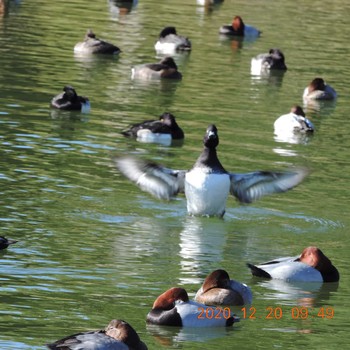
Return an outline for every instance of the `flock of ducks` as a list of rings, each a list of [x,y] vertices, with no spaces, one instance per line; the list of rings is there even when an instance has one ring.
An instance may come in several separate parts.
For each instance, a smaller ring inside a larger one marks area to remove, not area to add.
[[[116,166],[119,171],[143,190],[160,199],[168,200],[180,193],[185,193],[188,213],[193,215],[222,217],[225,213],[227,197],[231,194],[241,203],[250,203],[268,194],[288,191],[302,182],[309,170],[300,168],[277,172],[259,171],[242,174],[228,172],[219,161],[216,149],[219,144],[218,130],[215,125],[209,125],[203,139],[203,150],[190,170],[174,170],[155,163],[128,156],[114,159]],[[219,269],[209,274],[195,295],[195,301],[190,300],[185,289],[176,287],[167,290],[158,297],[146,317],[146,322],[150,324],[186,327],[224,327],[232,325],[240,319],[230,311],[226,315],[220,307],[215,308],[215,317],[199,317],[200,312],[205,312],[209,306],[239,305],[252,304],[252,290],[245,284],[231,279],[225,270]],[[339,282],[339,272],[318,247],[306,247],[299,256],[280,258],[257,265],[247,264],[254,276],[271,279],[302,282]],[[85,332],[71,335],[46,346],[50,349],[124,349],[143,350],[148,349],[131,325],[122,320],[112,320],[104,330]],[[191,51],[191,43],[188,38],[177,34],[175,27],[168,26],[161,31],[155,46],[156,52],[168,55],[159,62],[140,65],[132,67],[132,79],[181,79],[182,75],[171,55],[177,51]],[[164,113],[156,120],[150,120],[136,124],[121,133],[125,136],[137,138],[140,142],[154,142],[159,136],[167,140],[184,140],[184,133],[171,113]],[[290,113],[281,116],[274,123],[275,133],[285,129],[293,133],[307,133],[315,131],[313,123],[305,117],[303,109],[297,105],[292,107]],[[52,108],[85,112],[90,111],[90,102],[87,97],[79,96],[72,86],[67,85],[60,94],[54,97],[51,102]],[[284,54],[276,47],[251,59],[252,74],[274,70],[287,71]],[[117,46],[97,38],[92,30],[88,30],[83,41],[75,45],[74,52],[78,54],[105,54],[118,55],[122,52]],[[305,89],[303,96],[304,100],[333,100],[337,96],[335,90],[321,78],[315,78]],[[235,16],[231,24],[222,26],[218,32],[223,35],[246,37],[259,37],[261,33],[257,28],[245,24],[240,16]],[[0,236],[0,249],[4,249],[17,242]]]
[[[180,287],[173,287],[160,294],[155,300],[151,309],[146,316],[146,323],[161,326],[190,327],[229,327],[240,320],[227,306],[246,305],[251,304],[253,299],[252,291],[246,284],[230,279],[229,275],[224,269],[219,269],[210,273],[205,279],[195,296],[195,300],[190,300],[187,291]],[[300,256],[279,258],[257,265],[247,264],[254,276],[291,282],[339,282],[339,273],[337,269],[318,247],[311,246],[304,249]],[[105,350],[118,350],[122,349],[137,350],[147,350],[147,346],[140,339],[136,331],[126,322],[122,320],[112,320],[105,330],[93,331],[74,334],[47,345],[49,349],[55,350],[64,349],[71,350],[82,349]]]
[[[177,34],[176,28],[172,26],[167,26],[161,30],[159,37],[154,46],[157,53],[165,56],[158,62],[141,64],[131,67],[131,79],[151,80],[172,79],[178,80],[182,79],[182,73],[179,71],[175,61],[171,56],[177,52],[189,51],[193,48],[191,42],[187,37]],[[306,118],[301,106],[296,105],[292,107],[291,113],[281,116],[275,124],[275,135],[281,135],[306,134],[314,132],[315,128],[311,121]],[[283,72],[287,70],[287,66],[285,62],[285,57],[282,51],[277,48],[271,48],[268,53],[262,53],[251,59],[251,75],[269,74],[271,72]],[[84,41],[77,43],[74,47],[74,53],[82,55],[100,54],[107,55],[118,55],[122,52],[120,48],[115,45],[98,38],[90,28],[85,35]],[[69,86],[65,86],[63,92],[54,97],[51,102],[51,107],[64,110],[79,110],[87,113],[90,109],[90,103],[87,97],[78,96],[73,87]],[[321,78],[317,77],[311,81],[304,91],[302,97],[306,105],[309,101],[330,100],[334,100],[338,97],[336,91]],[[224,25],[219,28],[219,34],[231,37],[257,38],[261,35],[261,31],[250,25],[245,24],[243,20],[240,16],[235,16],[230,25]],[[167,133],[155,131],[152,132],[158,135]],[[153,130],[150,127],[145,125],[146,129]],[[139,129],[142,125],[140,122]]]
[[[245,284],[230,278],[228,273],[221,268],[212,272],[207,276],[195,295],[195,300],[190,300],[187,292],[184,288],[174,287],[169,289],[157,297],[150,311],[146,316],[146,323],[163,326],[190,327],[229,327],[240,320],[227,306],[248,305],[252,303],[253,297],[250,287]],[[305,248],[299,256],[278,258],[258,265],[247,264],[251,271],[252,275],[264,278],[281,280],[289,282],[339,282],[339,273],[337,269],[318,247],[311,246]],[[147,350],[146,344],[142,341],[133,327],[124,320],[112,320],[104,330],[91,331],[78,333],[68,336],[47,345],[48,349],[57,350],[61,349],[74,350],[80,349],[107,350]],[[4,249],[17,241],[9,240],[4,237],[0,237],[0,249]]]

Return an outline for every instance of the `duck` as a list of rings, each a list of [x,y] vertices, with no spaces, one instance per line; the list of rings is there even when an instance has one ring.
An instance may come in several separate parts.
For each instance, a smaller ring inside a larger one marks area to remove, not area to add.
[[[308,86],[304,89],[303,96],[304,101],[311,100],[332,100],[336,99],[337,95],[336,91],[329,85],[325,82],[323,78],[317,78],[313,79]]]
[[[84,41],[77,43],[74,47],[74,53],[79,54],[104,54],[119,55],[121,52],[120,48],[119,48],[113,44],[107,42],[100,39],[96,37],[95,33],[90,29],[88,29],[85,36]]]
[[[165,142],[165,140],[180,140],[184,139],[184,133],[177,123],[174,115],[165,111],[159,118],[158,120],[150,120],[139,123],[132,125],[129,129],[122,132],[123,135],[129,137],[136,137],[138,141],[151,142],[157,142],[157,140],[161,140]]]
[[[331,262],[329,258],[316,246],[310,246],[305,248],[299,256],[278,258],[258,265],[247,264],[254,276],[282,280],[290,282],[339,282],[339,273],[336,267]]]
[[[274,131],[276,135],[286,134],[305,133],[314,133],[315,128],[312,122],[308,119],[307,119],[303,110],[299,105],[294,105],[288,114],[285,114],[276,119],[274,123]]]
[[[163,28],[159,35],[157,42],[155,44],[155,49],[158,53],[167,54],[171,54],[177,51],[190,51],[192,47],[191,45],[191,41],[186,37],[178,35],[176,31],[176,28],[172,26],[167,27]]]
[[[141,341],[137,333],[131,325],[125,321],[115,319],[110,322],[104,330],[92,331],[74,334],[75,335],[68,336],[53,343],[45,345],[52,350],[76,350],[80,349],[99,350],[147,350],[146,344]]]
[[[196,3],[201,6],[211,6],[220,5],[225,1],[223,0],[197,0]]]
[[[114,159],[117,169],[127,178],[138,185],[141,189],[160,199],[169,200],[179,193],[185,193],[187,201],[187,210],[190,215],[199,216],[215,216],[222,217],[225,212],[227,198],[230,193],[242,203],[250,203],[265,195],[290,190],[301,182],[308,175],[308,170],[304,168],[297,168],[292,170],[276,172],[266,171],[258,171],[247,173],[232,173],[225,170],[218,158],[216,149],[219,144],[218,128],[212,123],[207,129],[203,141],[204,148],[193,166],[190,170],[175,170],[132,156],[121,156]]]
[[[113,16],[113,17],[117,17],[120,15],[126,15],[132,11],[133,7],[136,7],[138,3],[138,0],[109,0],[110,10],[110,11]]]
[[[57,95],[51,100],[51,107],[56,108],[62,110],[79,110],[84,113],[90,111],[90,103],[87,97],[78,96],[74,88],[70,85],[66,85],[63,89],[64,92]]]
[[[242,17],[240,16],[235,16],[232,21],[232,24],[228,25],[224,25],[220,27],[219,32],[219,34],[222,34],[232,36],[248,37],[252,38],[256,38],[260,36],[261,35],[261,31],[254,27],[249,25],[246,25],[243,21]]]
[[[178,70],[178,68],[173,58],[169,56],[163,58],[157,63],[152,63],[137,65],[132,68],[132,73],[131,78],[134,79],[156,80],[165,79],[178,79],[178,80],[182,79],[182,74]]]
[[[17,240],[7,239],[6,237],[2,236],[0,236],[0,250],[2,250],[8,248],[9,245],[14,244],[18,242]]]
[[[271,70],[275,71],[281,71],[283,72],[287,70],[287,67],[285,63],[285,57],[281,50],[277,48],[273,48],[269,50],[269,53],[263,53],[258,55],[251,60],[251,73],[254,75],[258,75],[262,72],[271,71]]]
[[[168,326],[187,327],[228,327],[239,321],[239,318],[232,314],[229,308],[222,309],[218,307],[212,308],[200,303],[194,301],[190,301],[186,290],[178,287],[174,287],[169,289],[157,297],[150,312],[147,314],[146,321],[149,324]]]
[[[206,305],[243,305],[252,303],[252,292],[250,288],[245,284],[234,280],[230,280],[229,274],[225,270],[221,269],[217,269],[209,274],[205,279],[202,286],[197,292],[195,296],[195,301],[202,303]]]

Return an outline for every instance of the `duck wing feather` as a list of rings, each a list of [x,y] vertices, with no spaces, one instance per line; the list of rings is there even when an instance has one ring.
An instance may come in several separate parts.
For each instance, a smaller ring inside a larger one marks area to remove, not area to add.
[[[184,192],[184,180],[186,171],[182,170],[175,170],[164,167],[155,163],[136,158],[136,157],[127,156],[127,157],[116,158],[115,161],[116,166],[119,171],[143,190],[160,199],[169,200],[180,192]]]
[[[242,203],[250,203],[261,198],[262,197],[269,194],[284,192],[289,190],[298,185],[309,173],[306,169],[301,168],[283,172],[258,171],[242,174],[238,174],[230,173],[231,184],[230,193],[238,199]]]

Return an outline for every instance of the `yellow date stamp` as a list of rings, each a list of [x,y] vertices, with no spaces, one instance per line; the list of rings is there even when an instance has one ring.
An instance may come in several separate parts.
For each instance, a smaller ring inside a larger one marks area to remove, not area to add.
[[[242,314],[242,319],[262,319],[279,320],[283,318],[288,317],[295,320],[304,320],[314,318],[332,319],[334,316],[334,308],[329,306],[325,307],[314,308],[301,306],[297,306],[287,309],[280,306],[268,306],[263,310],[259,310],[253,306],[249,307],[245,307],[241,308]]]

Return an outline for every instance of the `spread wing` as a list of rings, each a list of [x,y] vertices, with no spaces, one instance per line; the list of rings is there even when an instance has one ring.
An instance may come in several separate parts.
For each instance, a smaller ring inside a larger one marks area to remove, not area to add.
[[[243,174],[236,174],[230,173],[231,184],[230,193],[236,197],[241,203],[250,203],[257,200],[265,195],[287,191],[301,183],[308,174],[310,172],[303,168],[282,172],[277,172],[259,171]]]
[[[159,199],[169,200],[180,192],[184,192],[184,180],[186,171],[169,169],[152,162],[148,162],[131,156],[119,158],[115,158],[115,163],[120,172],[144,191],[148,192]]]

